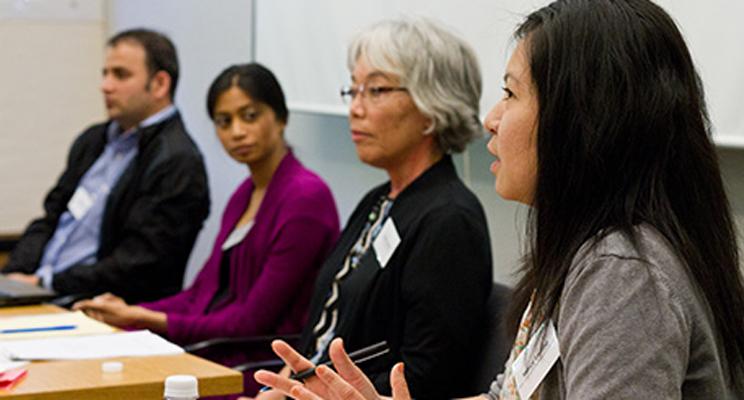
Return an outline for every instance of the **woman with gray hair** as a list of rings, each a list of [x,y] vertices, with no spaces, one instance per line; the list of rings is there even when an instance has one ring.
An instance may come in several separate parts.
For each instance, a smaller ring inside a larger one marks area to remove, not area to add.
[[[351,216],[337,245],[320,272],[311,303],[309,319],[299,346],[300,352],[317,363],[328,360],[328,345],[333,338],[341,337],[348,349],[355,350],[386,340],[390,351],[384,356],[362,364],[362,368],[381,393],[390,393],[388,371],[397,362],[405,362],[407,379],[412,393],[416,398],[450,398],[474,393],[472,382],[484,328],[485,306],[492,282],[490,243],[483,209],[477,199],[458,178],[450,154],[462,151],[482,130],[478,115],[481,79],[476,57],[470,47],[456,36],[426,20],[382,21],[359,34],[349,48],[348,65],[351,72],[351,85],[342,89],[341,94],[348,102],[351,136],[361,162],[386,171],[389,181],[371,190],[360,202]],[[259,398],[280,394],[266,391]]]

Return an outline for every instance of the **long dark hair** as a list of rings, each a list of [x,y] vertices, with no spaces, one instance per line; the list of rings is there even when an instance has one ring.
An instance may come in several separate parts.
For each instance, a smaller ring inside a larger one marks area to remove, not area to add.
[[[648,222],[669,241],[709,303],[720,338],[726,346],[726,360],[732,380],[744,367],[744,290],[738,264],[737,242],[729,205],[720,174],[717,155],[712,142],[701,82],[681,34],[668,14],[648,0],[559,0],[529,15],[516,32],[516,37],[525,41],[531,74],[538,95],[539,115],[537,139],[538,169],[534,205],[528,222],[529,254],[523,268],[510,318],[513,333],[532,294],[538,319],[554,314],[573,258],[584,243],[595,241],[609,232],[621,232],[635,243],[634,226]]]

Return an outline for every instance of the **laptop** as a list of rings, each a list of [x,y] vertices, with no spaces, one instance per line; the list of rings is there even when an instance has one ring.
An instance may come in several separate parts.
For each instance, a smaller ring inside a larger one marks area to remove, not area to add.
[[[0,274],[0,307],[37,304],[50,300],[58,296],[55,292],[38,286],[12,280]]]

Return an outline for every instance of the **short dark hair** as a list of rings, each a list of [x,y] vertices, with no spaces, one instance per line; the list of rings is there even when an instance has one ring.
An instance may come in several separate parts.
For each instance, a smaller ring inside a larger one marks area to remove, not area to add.
[[[253,100],[266,104],[272,109],[278,120],[286,124],[288,120],[288,112],[283,91],[276,77],[269,69],[258,63],[243,64],[233,65],[222,71],[215,79],[210,86],[207,97],[207,113],[213,120],[217,98],[232,87],[238,87]]]
[[[530,252],[509,318],[513,331],[533,293],[535,314],[548,319],[556,309],[573,258],[583,244],[613,232],[621,232],[635,241],[634,226],[647,222],[667,239],[709,304],[721,342],[727,346],[726,362],[735,385],[738,371],[744,371],[744,294],[734,225],[710,131],[702,85],[684,40],[670,15],[649,0],[559,0],[529,15],[515,33],[525,46],[538,103],[537,146],[537,180],[529,224]]]
[[[110,47],[114,47],[123,41],[133,41],[139,44],[144,48],[146,65],[151,76],[162,70],[169,74],[171,79],[170,96],[172,101],[175,97],[175,93],[179,76],[179,64],[176,49],[174,45],[170,39],[162,33],[143,28],[136,28],[123,31],[110,38],[106,44]]]

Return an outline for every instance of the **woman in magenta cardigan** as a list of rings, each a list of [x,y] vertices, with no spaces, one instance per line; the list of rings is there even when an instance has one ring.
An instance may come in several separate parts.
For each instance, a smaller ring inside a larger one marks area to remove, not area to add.
[[[158,301],[129,306],[121,298],[108,294],[77,303],[74,308],[112,325],[154,331],[181,345],[218,337],[279,334],[300,332],[306,320],[307,309],[317,271],[338,237],[339,217],[329,188],[317,175],[302,166],[287,146],[283,136],[288,114],[282,90],[273,74],[258,63],[229,67],[217,77],[209,89],[207,107],[220,140],[228,154],[238,162],[248,165],[251,175],[237,189],[227,204],[212,253],[190,288]],[[262,354],[247,355],[235,349],[221,349],[226,351],[206,356],[229,366],[260,358]],[[246,393],[254,393],[258,385],[246,374]]]

